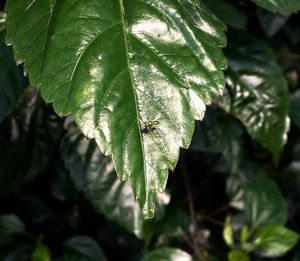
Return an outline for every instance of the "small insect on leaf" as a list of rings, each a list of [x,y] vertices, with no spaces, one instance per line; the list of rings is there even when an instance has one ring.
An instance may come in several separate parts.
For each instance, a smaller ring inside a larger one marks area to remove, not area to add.
[[[144,126],[141,132],[144,134],[148,134],[154,131],[155,130],[156,130],[158,124],[159,126],[159,121],[148,121],[144,123]]]

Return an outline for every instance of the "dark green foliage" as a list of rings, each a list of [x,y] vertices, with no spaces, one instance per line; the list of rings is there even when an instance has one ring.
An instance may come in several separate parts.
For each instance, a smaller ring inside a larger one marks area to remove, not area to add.
[[[299,13],[300,5],[299,0],[151,0],[6,0],[5,12],[0,13],[0,261],[108,261],[112,260],[149,261],[172,260],[229,261],[299,261],[300,203],[300,43]]]

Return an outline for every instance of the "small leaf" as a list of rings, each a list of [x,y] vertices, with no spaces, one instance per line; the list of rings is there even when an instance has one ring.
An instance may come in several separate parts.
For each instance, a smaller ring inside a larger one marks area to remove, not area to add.
[[[40,87],[42,95],[47,102],[52,102],[56,112],[62,116],[71,114],[87,138],[95,138],[103,153],[112,156],[116,171],[121,180],[130,180],[135,196],[140,199],[145,218],[151,218],[154,214],[154,204],[157,193],[165,188],[169,169],[174,169],[178,160],[180,147],[187,148],[190,143],[194,128],[194,119],[203,119],[205,105],[211,102],[212,96],[223,93],[225,61],[221,48],[226,44],[225,27],[204,5],[200,0],[191,1],[147,0],[90,0],[38,1],[8,0],[6,4],[7,18],[7,30],[6,39],[8,44],[13,44],[16,61],[23,62],[32,85]]]
[[[25,231],[25,229],[24,224],[20,218],[12,214],[8,214],[10,215],[4,215],[0,216],[0,229],[10,233],[24,233]]]
[[[32,256],[31,261],[49,261],[51,260],[51,256],[50,251],[47,246],[43,245],[44,244],[41,244],[37,245],[32,254]]]
[[[233,229],[232,225],[231,218],[232,217],[228,216],[225,221],[223,233],[223,237],[227,245],[232,248],[234,246]]]
[[[193,260],[192,256],[185,252],[179,249],[171,248],[161,248],[156,250],[155,250],[146,254],[142,261],[157,261],[174,260],[187,261],[191,261]]]
[[[247,225],[244,225],[241,232],[240,239],[241,244],[242,244],[246,243],[249,237],[249,229]]]
[[[228,255],[228,260],[231,261],[250,261],[249,255],[246,253],[242,251],[234,250],[235,251],[231,251]]]
[[[283,255],[289,251],[289,250],[295,246],[299,239],[299,235],[296,233],[282,226],[276,225],[268,225],[263,227],[256,233],[254,237],[253,242],[258,249],[261,255],[269,257],[277,257]]]
[[[300,130],[300,91],[296,91],[292,96],[290,100],[290,116],[292,120],[292,121]]]
[[[278,12],[284,15],[287,15],[298,12],[300,9],[300,4],[299,0],[275,0],[277,1],[271,0],[251,0],[254,2],[264,8],[274,12]]]
[[[234,31],[230,33],[231,41],[227,50],[227,55],[229,62],[229,68],[227,78],[227,91],[221,102],[221,106],[228,112],[237,117],[245,126],[249,134],[273,153],[276,158],[278,158],[287,139],[287,132],[289,128],[288,107],[288,91],[286,82],[282,72],[271,50],[265,44],[241,31]]]
[[[106,261],[106,258],[102,250],[99,246],[96,241],[95,242],[92,238],[85,236],[76,236],[71,238],[64,243],[64,260],[67,261],[71,260],[82,261]]]
[[[245,30],[247,26],[247,16],[233,5],[228,2],[229,1],[223,0],[203,0],[203,1],[208,8],[221,20],[226,24],[233,27],[240,29]]]
[[[288,215],[287,206],[285,200],[282,195],[277,185],[274,181],[266,179],[260,178],[262,179],[256,179],[245,184],[243,191],[243,196],[244,206],[245,212],[252,229],[261,226],[265,224],[278,224],[283,225],[286,223]]]

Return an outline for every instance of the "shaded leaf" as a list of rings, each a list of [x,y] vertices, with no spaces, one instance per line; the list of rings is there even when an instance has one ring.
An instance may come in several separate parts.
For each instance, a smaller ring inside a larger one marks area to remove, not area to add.
[[[250,224],[252,229],[261,226],[265,224],[276,224],[285,225],[288,216],[287,207],[285,200],[282,195],[277,185],[274,181],[266,179],[260,178],[262,179],[256,179],[245,184],[243,191],[243,195],[244,207],[247,218]]]
[[[205,7],[201,1],[137,0],[109,1],[105,0],[51,1],[8,0],[6,5],[7,17],[7,43],[14,45],[16,61],[24,61],[32,85],[40,87],[44,99],[48,102],[52,102],[57,113],[61,115],[72,114],[86,137],[95,138],[103,153],[112,155],[117,174],[123,180],[130,179],[135,195],[140,199],[145,217],[152,217],[154,213],[154,203],[157,192],[165,188],[169,169],[174,169],[178,159],[180,147],[188,148],[194,128],[194,119],[202,119],[205,109],[205,104],[210,103],[212,96],[223,92],[224,78],[222,70],[227,66],[220,47],[225,45],[224,25]]]
[[[19,190],[22,185],[43,172],[47,168],[49,161],[53,155],[55,147],[59,139],[62,128],[62,122],[57,115],[52,112],[51,108],[47,107],[40,99],[36,89],[31,88],[27,88],[21,97],[11,117],[4,120],[0,125],[0,194],[4,195],[13,193]]]
[[[4,215],[0,216],[0,247],[11,244],[15,243],[15,242],[19,237],[20,236],[25,233],[25,229],[24,224],[21,219],[17,216],[12,214],[6,214],[8,215]]]
[[[69,260],[76,261],[106,261],[106,258],[102,250],[99,246],[96,241],[95,242],[92,238],[85,236],[76,236],[67,240],[64,244],[64,259],[62,260],[69,261]]]
[[[14,60],[13,52],[11,47],[7,47],[4,43],[4,37],[5,33],[4,28],[5,14],[0,11],[0,122],[11,112],[15,105],[18,99],[25,88],[28,84],[28,80],[23,76],[23,71],[22,66],[17,66]]]
[[[284,15],[288,15],[292,13],[294,13],[300,10],[300,2],[297,0],[275,0],[277,1],[271,0],[251,0],[254,2],[264,8],[274,12],[278,12],[284,14]]]
[[[288,98],[287,85],[285,79],[281,70],[277,63],[273,53],[265,44],[243,32],[231,32],[231,41],[227,51],[227,55],[229,62],[229,68],[227,78],[227,91],[221,103],[224,109],[237,117],[245,126],[249,134],[272,152],[277,159],[282,151],[287,138],[287,132],[289,128],[288,107]]]
[[[258,12],[258,18],[263,29],[266,34],[270,37],[276,34],[286,23],[289,18],[289,16],[287,16],[277,13],[273,13],[263,9],[259,9]]]
[[[146,255],[143,259],[143,261],[157,261],[174,260],[187,261],[191,261],[193,260],[192,256],[185,252],[179,249],[171,248],[161,248],[156,250],[155,250],[146,254]]]
[[[228,25],[236,28],[245,30],[247,26],[247,16],[233,5],[228,2],[229,1],[223,0],[203,0],[203,1],[208,8],[221,20],[226,24]]]
[[[269,257],[275,257],[283,255],[289,251],[289,250],[295,246],[299,239],[299,235],[296,233],[282,226],[276,225],[268,225],[263,227],[256,233],[254,237],[253,242],[258,249],[261,255]]]

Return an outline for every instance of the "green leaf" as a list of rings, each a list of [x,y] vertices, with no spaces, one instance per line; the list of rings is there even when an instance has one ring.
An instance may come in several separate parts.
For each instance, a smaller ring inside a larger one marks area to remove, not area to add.
[[[245,30],[247,26],[247,16],[239,10],[233,5],[231,5],[228,1],[224,0],[203,0],[203,1],[208,8],[221,20],[226,24],[228,25],[236,28]]]
[[[231,261],[250,261],[249,255],[246,253],[242,251],[234,250],[235,251],[231,251],[228,255],[228,260]]]
[[[235,31],[230,34],[231,41],[227,51],[227,55],[229,62],[229,66],[227,78],[227,91],[221,102],[221,106],[227,111],[231,113],[239,119],[245,126],[249,134],[273,153],[277,159],[282,151],[287,138],[287,132],[289,128],[288,107],[288,98],[287,85],[285,79],[281,70],[277,63],[273,53],[265,44],[241,31]]]
[[[177,162],[180,148],[189,146],[194,128],[194,119],[202,119],[205,109],[205,104],[210,103],[213,95],[222,93],[224,84],[223,70],[227,64],[220,48],[226,44],[224,31],[225,27],[203,4],[200,0],[193,1],[145,0],[75,0],[54,1],[8,0],[6,5],[7,17],[7,43],[14,45],[15,57],[17,61],[24,63],[32,84],[41,88],[42,95],[47,102],[52,102],[57,113],[63,116],[71,114],[87,138],[95,138],[103,153],[111,155],[118,175],[123,180],[130,179],[136,197],[140,199],[144,215],[148,218],[154,216],[154,203],[157,192],[165,188],[169,169],[173,170]]]
[[[287,15],[297,12],[300,10],[300,4],[299,0],[275,0],[277,1],[271,0],[251,0],[254,2],[258,5],[264,8],[274,12],[278,12],[282,14]]]
[[[226,243],[229,247],[233,247],[234,246],[233,229],[232,225],[231,218],[232,217],[228,216],[225,221],[223,232],[223,237]]]
[[[15,105],[22,92],[28,84],[27,79],[23,75],[22,66],[17,66],[14,60],[12,49],[11,47],[7,47],[4,43],[4,37],[5,31],[3,31],[5,27],[4,24],[5,18],[4,13],[0,11],[0,122],[11,112]]]
[[[256,233],[254,237],[253,242],[263,256],[271,257],[275,257],[283,255],[296,245],[297,241],[298,243],[299,236],[298,234],[282,226],[278,225],[268,225],[263,227]]]
[[[292,120],[292,121],[300,130],[300,91],[296,91],[292,96],[290,100],[290,116]]]
[[[40,244],[34,250],[32,254],[31,260],[34,261],[49,261],[51,260],[51,256],[50,251],[46,245]]]
[[[9,215],[4,215],[0,216],[0,229],[10,233],[23,233],[25,232],[25,228],[23,223],[21,219],[18,217],[12,214],[7,214]]]
[[[172,260],[189,261],[193,261],[192,256],[185,252],[179,249],[171,248],[162,248],[155,250],[146,254],[146,255],[143,259],[143,261],[161,261]]]
[[[76,236],[67,240],[64,244],[64,259],[62,260],[69,261],[69,260],[76,261],[106,261],[106,258],[102,250],[99,246],[96,241],[95,242],[92,238],[85,236]]]
[[[240,237],[240,243],[243,244],[247,242],[249,237],[250,233],[249,229],[247,225],[244,225],[241,232]]]
[[[243,196],[244,206],[245,212],[252,229],[267,224],[278,224],[283,225],[286,223],[288,215],[287,206],[285,200],[282,195],[277,185],[274,181],[266,179],[260,178],[262,179],[256,179],[245,184],[243,191]]]
[[[1,215],[0,218],[0,247],[3,246],[11,244],[15,244],[15,243],[19,237],[23,235],[25,232],[25,228],[24,224],[20,218],[19,217],[12,214],[7,214],[9,215]]]

